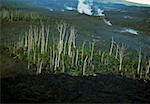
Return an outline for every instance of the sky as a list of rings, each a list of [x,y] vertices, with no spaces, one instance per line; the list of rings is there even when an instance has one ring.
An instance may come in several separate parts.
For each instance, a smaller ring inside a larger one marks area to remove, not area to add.
[[[146,4],[150,5],[150,0],[125,0],[127,1],[137,3],[142,4]]]
[[[146,6],[147,7],[148,6],[149,8],[150,4],[150,0],[96,0],[94,1],[99,1],[105,3],[116,3],[128,5],[141,6]]]

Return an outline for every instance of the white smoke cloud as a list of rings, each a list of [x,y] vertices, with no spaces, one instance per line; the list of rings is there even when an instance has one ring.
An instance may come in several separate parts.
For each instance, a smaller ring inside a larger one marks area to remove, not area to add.
[[[82,14],[84,13],[84,14],[88,15],[92,15],[93,13],[92,14],[92,9],[88,3],[86,5],[85,1],[87,0],[79,0],[78,2],[77,11]]]
[[[105,16],[104,11],[105,10],[99,9],[101,8],[93,9],[94,5],[93,4],[93,0],[78,0],[78,2],[77,11],[82,14],[90,15],[97,16]]]
[[[97,12],[97,16],[105,16],[104,11],[105,10],[98,9]]]
[[[94,5],[93,4],[93,0],[78,0],[78,3],[77,10],[79,13],[88,15],[99,16],[105,17],[104,10],[100,9],[101,8],[93,9]],[[112,26],[112,23],[104,18],[103,20],[105,24],[110,25],[108,26]]]

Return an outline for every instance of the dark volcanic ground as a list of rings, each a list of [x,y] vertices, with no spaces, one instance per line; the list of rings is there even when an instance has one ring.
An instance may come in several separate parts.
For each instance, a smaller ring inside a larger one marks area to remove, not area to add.
[[[102,74],[98,76],[90,76],[86,77],[86,76],[75,77],[67,75],[61,74],[57,75],[48,75],[30,76],[32,75],[26,76],[21,76],[21,75],[14,77],[10,77],[1,79],[1,89],[3,89],[1,92],[2,99],[2,103],[44,103],[55,102],[59,103],[68,102],[93,103],[101,103],[99,102],[108,103],[139,103],[150,103],[150,82],[145,82],[138,80],[133,80],[125,77],[113,75],[114,74]]]

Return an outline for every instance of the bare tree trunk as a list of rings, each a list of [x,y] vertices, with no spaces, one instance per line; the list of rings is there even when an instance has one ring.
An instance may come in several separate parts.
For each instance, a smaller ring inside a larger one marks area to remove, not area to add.
[[[75,47],[76,49],[75,42],[75,31],[74,27],[71,27],[70,34],[68,42],[68,54],[71,58],[72,56],[72,44],[74,49]]]
[[[64,49],[63,53],[65,56],[67,47],[68,37],[68,33],[65,38]]]
[[[60,65],[60,58],[61,54],[59,52],[58,55],[57,66],[58,68]]]
[[[57,65],[58,61],[57,57],[58,58],[57,53],[56,52],[55,61],[53,62],[55,62],[54,66],[55,64],[54,69],[55,74],[56,72],[58,63]]]
[[[118,44],[117,44],[115,57],[117,60],[118,56],[118,52],[119,48]]]
[[[63,74],[65,71],[64,60],[64,56],[62,56],[62,70]]]
[[[82,45],[82,53],[81,58],[81,62],[83,62],[83,58],[84,52],[85,40]]]
[[[38,66],[36,74],[39,75],[37,74],[41,74],[43,62],[42,63],[42,60]]]
[[[122,69],[122,65],[123,61],[124,53],[126,49],[124,45],[122,44],[121,48],[120,46],[119,49],[119,60],[120,64],[119,67],[119,71],[123,70]]]
[[[46,37],[45,50],[46,53],[47,51],[48,46],[49,34],[49,27],[47,27],[46,30],[46,35],[47,33]]]
[[[78,48],[76,52],[76,57],[75,64],[77,67],[78,63],[78,59],[79,55]]]
[[[41,60],[40,53],[38,55],[38,61],[36,66],[37,66],[36,74],[39,75],[37,74],[41,74],[42,67],[43,61]]]
[[[149,59],[146,63],[145,67],[146,71],[146,74],[150,73],[149,69],[150,71],[150,61]]]
[[[52,66],[52,56],[53,58],[52,53],[52,48],[50,46],[49,51],[49,64],[50,62],[49,66],[50,70]]]
[[[72,55],[72,67],[74,65],[75,53],[73,50]]]
[[[141,47],[138,54],[138,65],[137,70],[137,74],[140,74],[141,64],[142,55],[141,54]]]
[[[53,43],[52,50],[52,66],[56,65],[55,64],[55,45]]]
[[[100,59],[101,53],[101,51],[99,51],[99,67],[100,69],[101,61],[101,57]]]
[[[114,40],[112,36],[112,40],[110,50],[109,55],[112,55],[114,43]]]
[[[84,61],[83,67],[83,71],[82,74],[85,75],[86,75],[86,70],[85,70],[87,63],[88,56],[87,55]]]
[[[92,47],[90,59],[90,62],[92,62],[93,58],[94,48],[94,44],[96,43],[92,43]]]
[[[104,63],[104,58],[105,52],[103,52],[101,58],[101,63]]]
[[[41,39],[42,37],[41,41],[42,39],[41,44],[41,54],[43,54],[45,50],[44,51],[45,47],[45,42],[44,29],[44,24],[42,27],[41,33],[42,31],[42,35]]]
[[[123,58],[120,58],[120,60],[119,71],[123,70],[122,69],[122,66]]]

